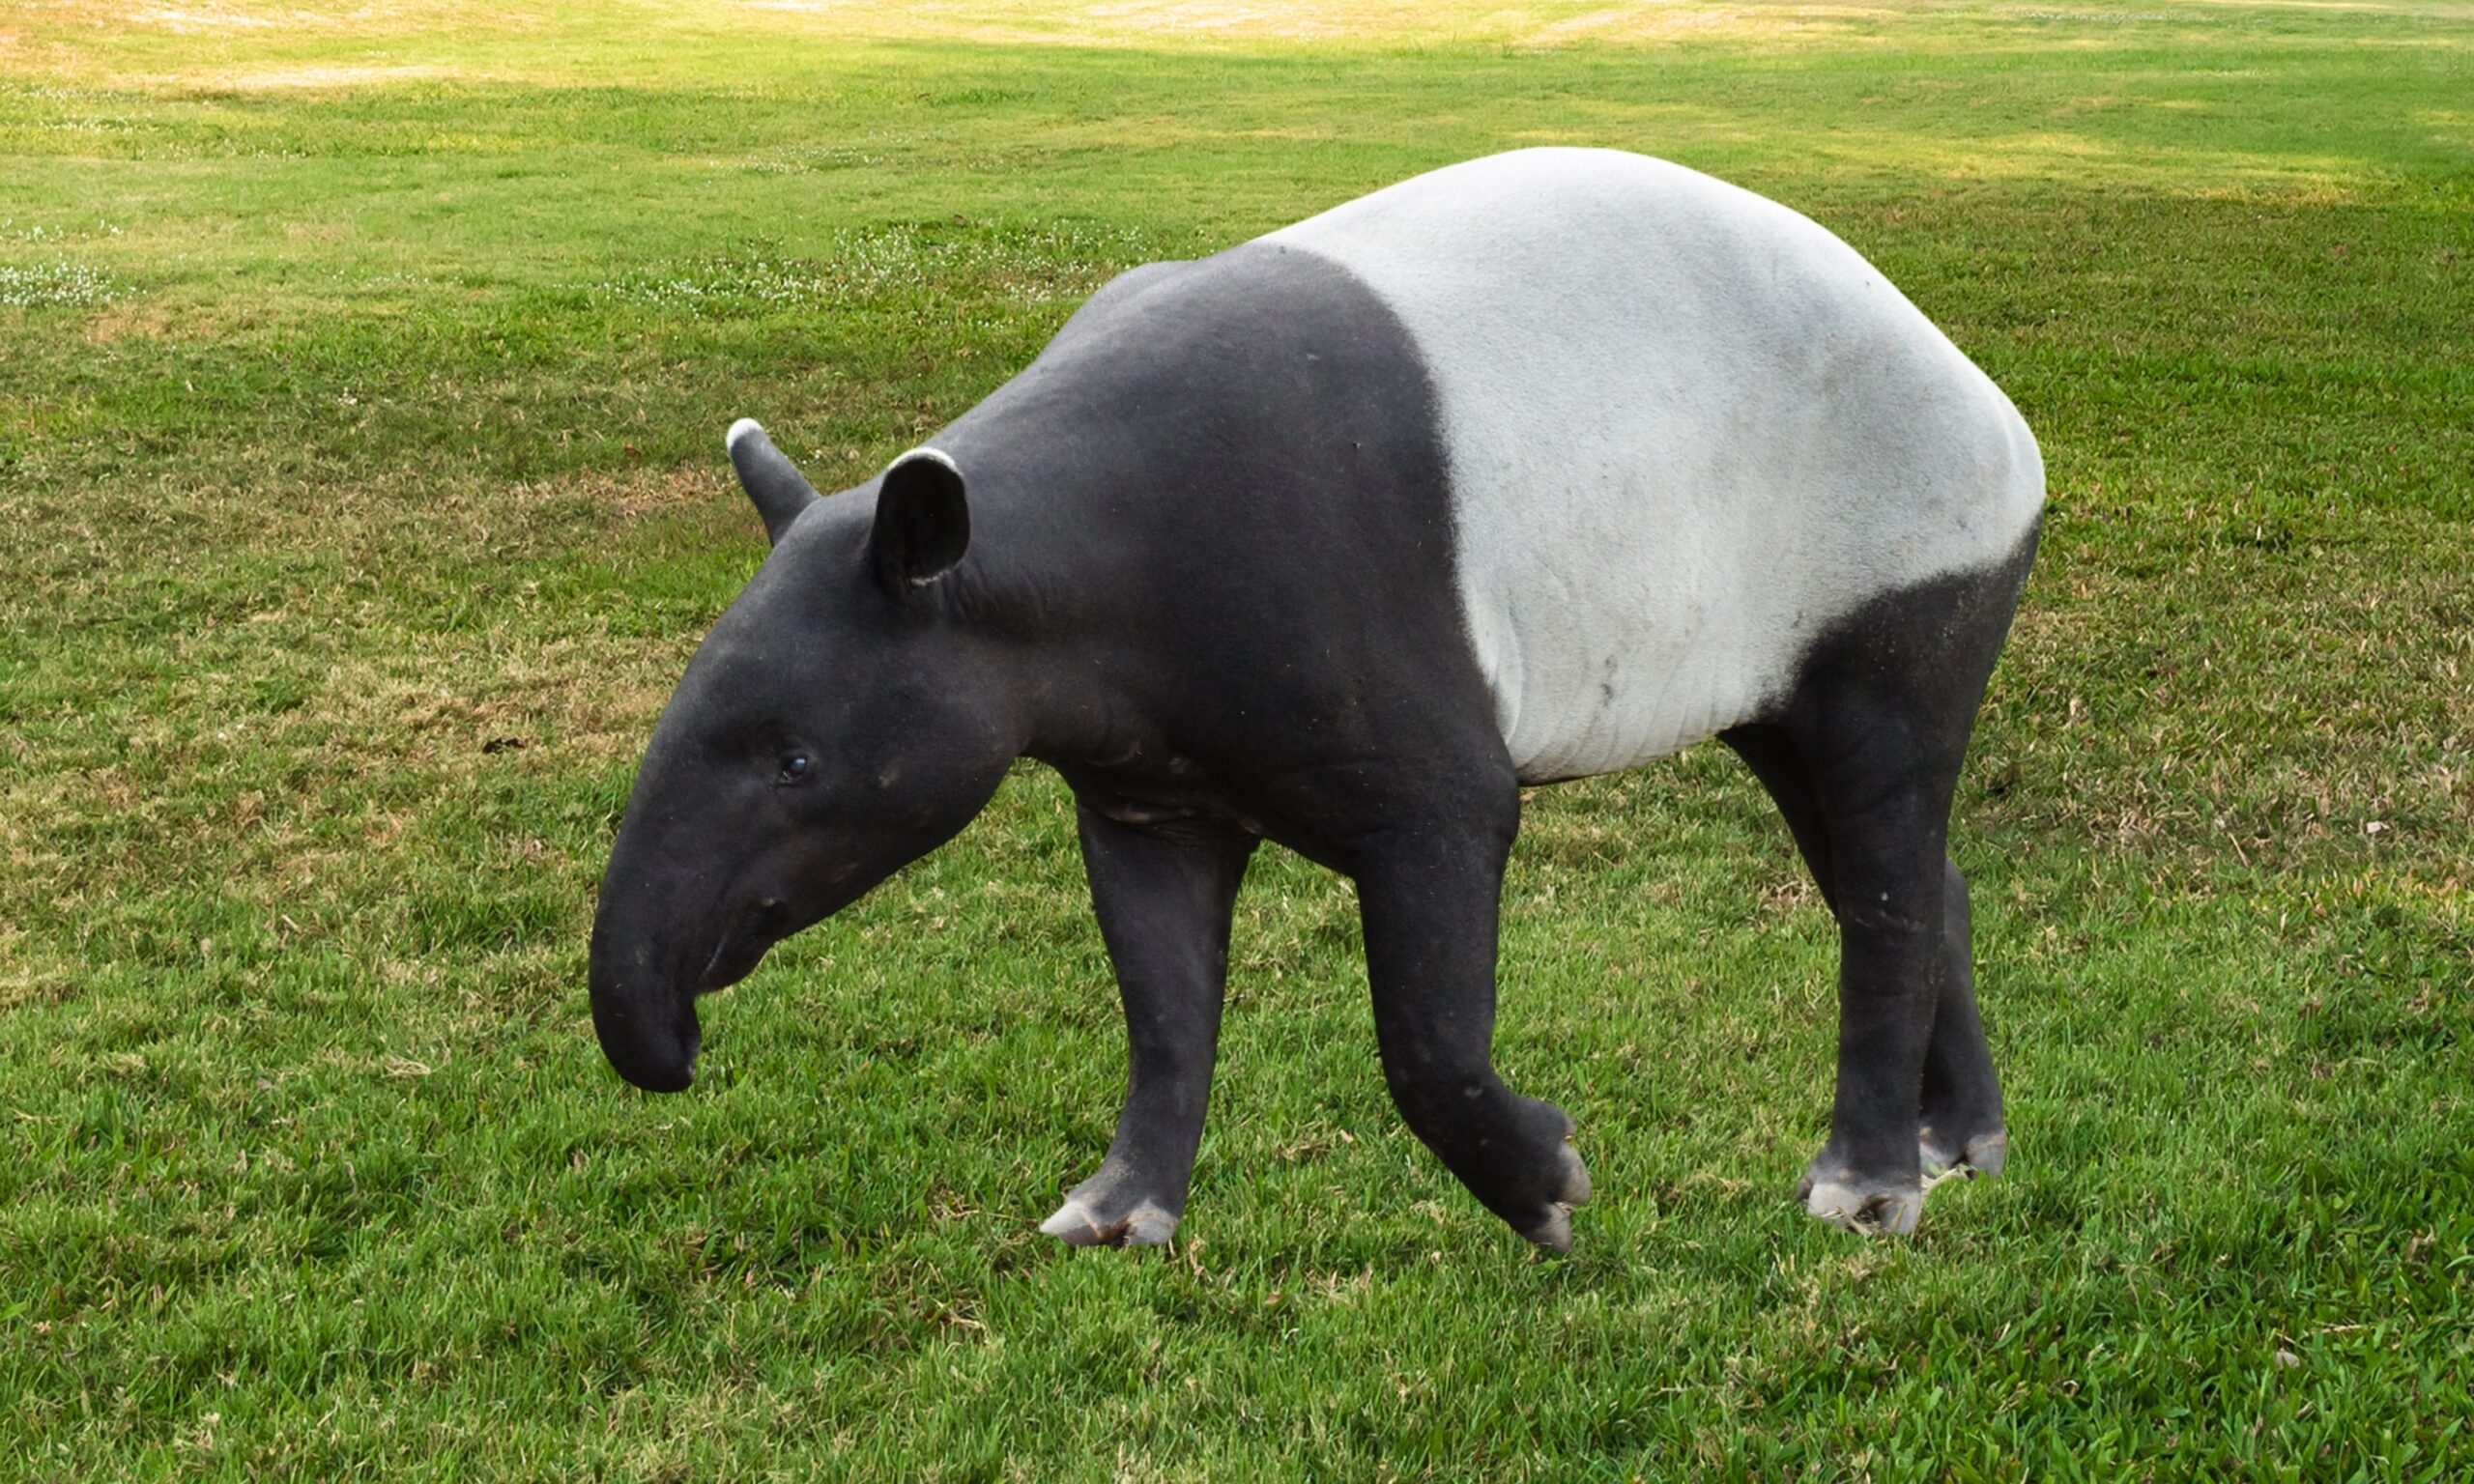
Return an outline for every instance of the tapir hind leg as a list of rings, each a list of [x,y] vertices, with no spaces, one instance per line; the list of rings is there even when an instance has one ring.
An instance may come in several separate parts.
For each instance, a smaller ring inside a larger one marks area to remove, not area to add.
[[[1943,963],[1922,1074],[1916,1134],[1922,1175],[1927,1186],[1942,1178],[1999,1174],[2006,1148],[2001,1095],[1973,993],[1971,923],[1966,883],[1955,863],[1945,862],[1942,949]],[[1808,771],[1784,732],[1775,727],[1756,726],[1725,733],[1722,739],[1742,756],[1778,805],[1827,906],[1838,913],[1829,834]],[[1810,1196],[1810,1177],[1797,1191],[1799,1201]]]
[[[1947,966],[1924,1070],[1918,1135],[1920,1160],[1928,1184],[1942,1179],[1999,1175],[2006,1160],[2006,1134],[2002,1099],[1973,991],[1971,915],[1967,883],[1954,863],[1946,863],[1944,945]]]
[[[1114,1137],[1099,1171],[1073,1188],[1041,1230],[1073,1244],[1157,1244],[1167,1241],[1183,1212],[1205,1118],[1225,983],[1233,901],[1256,841],[1250,836],[1196,827],[1172,834],[1123,824],[1085,808],[1079,810],[1079,831],[1097,918],[1119,983],[1129,1040],[1128,1087]]]
[[[1973,1000],[1965,882],[1945,854],[1948,816],[1970,731],[2023,580],[2032,540],[2009,565],[1989,572],[1959,575],[1875,600],[1813,648],[1789,701],[1772,721],[1725,734],[1775,797],[1841,928],[1839,1046],[1830,1135],[1798,1187],[1811,1214],[1854,1228],[1910,1232],[1921,1211],[1925,1169],[1994,1173],[2006,1151],[1999,1091]]]
[[[1407,1124],[1479,1200],[1532,1241],[1558,1251],[1570,1247],[1570,1209],[1590,1199],[1587,1169],[1568,1141],[1574,1126],[1559,1107],[1510,1092],[1491,1066],[1491,1040],[1495,1012],[1498,911],[1504,869],[1518,817],[1517,790],[1507,779],[1497,823],[1471,814],[1405,826],[1364,847],[1351,870],[1358,882],[1376,1030],[1387,1084]]]

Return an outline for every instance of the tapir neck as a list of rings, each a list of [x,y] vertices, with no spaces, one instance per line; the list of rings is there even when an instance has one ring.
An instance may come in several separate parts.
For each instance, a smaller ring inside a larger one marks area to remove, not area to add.
[[[1188,264],[1154,265],[1120,277],[1086,303],[1036,361],[933,440],[968,474],[973,528],[956,597],[1011,648],[1011,683],[1023,687],[1026,753],[1056,763],[1154,755],[1154,741],[1170,742],[1169,760],[1209,751],[1239,769],[1259,750],[1247,741],[1280,704],[1296,704],[1340,747],[1366,720],[1368,686],[1354,658],[1381,656],[1383,690],[1428,697],[1481,683],[1470,664],[1453,573],[1451,487],[1423,364],[1406,333],[1376,297],[1328,261],[1256,244]]]

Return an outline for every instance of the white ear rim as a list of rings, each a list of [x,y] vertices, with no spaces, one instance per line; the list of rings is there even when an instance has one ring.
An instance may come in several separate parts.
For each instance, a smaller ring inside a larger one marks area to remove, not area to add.
[[[965,477],[953,457],[938,448],[923,445],[903,453],[887,465],[879,480],[880,493],[870,543],[880,576],[911,588],[925,587],[944,577],[962,560],[968,545],[970,525]],[[899,480],[950,482],[951,512],[939,536],[955,536],[950,553],[924,571],[915,568],[926,564],[913,559],[927,555],[917,540],[922,506],[915,495],[890,500]],[[927,467],[942,471],[938,475],[919,472]]]
[[[930,446],[920,446],[904,453],[887,465],[887,471],[916,460],[934,461],[958,477],[963,476],[958,465],[952,457],[940,450]]]
[[[751,435],[765,436],[764,430],[757,420],[749,417],[742,417],[733,423],[727,431],[725,442],[726,451],[734,451],[741,440]]]

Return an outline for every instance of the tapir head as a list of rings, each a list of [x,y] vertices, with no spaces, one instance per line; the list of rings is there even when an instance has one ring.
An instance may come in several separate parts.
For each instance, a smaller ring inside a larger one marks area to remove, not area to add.
[[[738,477],[762,516],[773,552],[703,643],[654,730],[605,875],[591,942],[589,994],[603,1052],[622,1077],[649,1091],[676,1091],[689,1084],[700,1042],[694,998],[744,979],[773,944],[830,914],[960,830],[991,797],[1017,749],[988,658],[942,590],[969,543],[964,478],[948,457],[927,449],[904,456],[871,486],[821,499],[752,420],[733,427],[728,444]]]

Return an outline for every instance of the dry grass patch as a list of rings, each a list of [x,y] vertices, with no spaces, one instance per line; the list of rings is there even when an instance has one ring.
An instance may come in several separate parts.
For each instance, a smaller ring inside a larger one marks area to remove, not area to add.
[[[398,66],[313,66],[286,69],[185,75],[177,79],[186,85],[238,93],[305,90],[347,90],[414,81],[441,79],[466,75],[456,70],[435,65],[418,64]]]
[[[1547,47],[1578,43],[1610,45],[1651,45],[1689,41],[1757,42],[1765,46],[1825,42],[1835,44],[1880,37],[1881,29],[1910,19],[1913,12],[1893,8],[1798,4],[1704,5],[1650,3],[1597,9],[1541,25],[1511,40],[1513,45]]]

